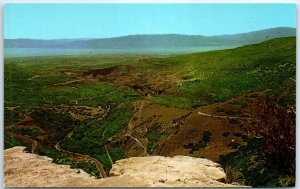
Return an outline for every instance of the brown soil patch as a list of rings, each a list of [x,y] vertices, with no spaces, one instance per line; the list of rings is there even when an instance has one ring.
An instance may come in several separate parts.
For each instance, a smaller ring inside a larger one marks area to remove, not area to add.
[[[111,67],[99,69],[91,69],[87,71],[83,72],[83,77],[91,76],[95,78],[99,76],[106,76],[110,74],[118,68],[117,66],[113,66],[115,67]]]
[[[183,109],[168,107],[162,105],[154,104],[147,100],[144,100],[135,102],[136,112],[127,128],[117,136],[114,142],[118,142],[122,141],[125,150],[129,157],[136,156],[141,156],[145,155],[143,148],[135,141],[125,136],[129,134],[139,140],[146,148],[149,143],[147,136],[148,131],[155,128],[160,130],[163,134],[156,142],[155,150],[147,152],[153,155],[175,156],[176,155],[186,155],[194,157],[204,157],[214,161],[218,161],[221,155],[225,155],[236,150],[241,145],[246,145],[242,137],[248,134],[245,128],[246,123],[245,119],[253,119],[250,117],[255,116],[250,110],[249,105],[255,101],[255,95],[253,98],[243,96],[238,98],[234,98],[224,102],[214,104],[196,109]],[[205,133],[209,133],[209,140],[206,144],[201,146],[201,142]],[[197,112],[203,112],[206,115],[202,115]],[[189,146],[200,146],[195,148]]]

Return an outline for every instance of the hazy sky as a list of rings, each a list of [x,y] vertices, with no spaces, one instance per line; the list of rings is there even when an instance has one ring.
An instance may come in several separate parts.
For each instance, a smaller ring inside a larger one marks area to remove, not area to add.
[[[296,6],[293,4],[6,4],[4,8],[4,38],[24,38],[47,39],[78,38],[102,38],[138,34],[177,34],[204,35],[208,36],[213,35],[241,33],[275,27],[296,27]]]

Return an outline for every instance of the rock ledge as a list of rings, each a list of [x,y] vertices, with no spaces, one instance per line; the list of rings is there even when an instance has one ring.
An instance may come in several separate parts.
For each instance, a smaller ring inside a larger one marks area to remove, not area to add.
[[[160,156],[138,157],[132,157],[127,159],[123,159],[116,162],[109,173],[110,177],[103,179],[96,179],[90,176],[82,170],[72,169],[68,166],[64,165],[59,165],[52,163],[50,158],[29,153],[24,152],[25,147],[13,147],[4,151],[4,183],[6,187],[160,187],[235,187],[241,186],[225,184],[219,181],[224,180],[225,174],[220,165],[209,160],[201,158],[196,158],[185,156],[166,157]]]

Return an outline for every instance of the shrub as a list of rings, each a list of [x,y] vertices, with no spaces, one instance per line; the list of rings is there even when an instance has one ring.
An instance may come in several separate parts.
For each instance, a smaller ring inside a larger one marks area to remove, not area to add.
[[[295,174],[295,127],[296,129],[295,121],[296,115],[293,109],[289,107],[285,108],[277,105],[270,99],[266,98],[262,98],[254,107],[254,112],[259,112],[258,119],[259,120],[257,124],[248,128],[255,136],[263,139],[264,143],[263,147],[260,148],[260,152],[268,161],[270,165],[281,172],[288,174]]]
[[[239,181],[239,183],[241,183],[242,185],[243,181],[243,177],[244,178],[243,174],[239,171],[236,170],[230,166],[227,166],[225,169],[226,176],[225,181],[225,183],[231,183]]]

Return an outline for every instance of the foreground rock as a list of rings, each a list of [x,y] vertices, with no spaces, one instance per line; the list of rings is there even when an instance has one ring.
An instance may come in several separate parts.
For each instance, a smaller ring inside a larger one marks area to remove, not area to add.
[[[4,151],[4,183],[6,187],[118,187],[137,187],[158,186],[165,187],[163,186],[194,187],[230,187],[234,186],[218,182],[224,179],[225,175],[224,171],[218,164],[206,159],[200,158],[194,158],[186,156],[176,156],[172,158],[159,156],[139,157],[134,157],[117,161],[113,166],[110,172],[110,177],[103,179],[96,179],[90,176],[82,170],[72,169],[68,166],[51,163],[51,159],[46,157],[24,152],[25,147],[14,147]]]

